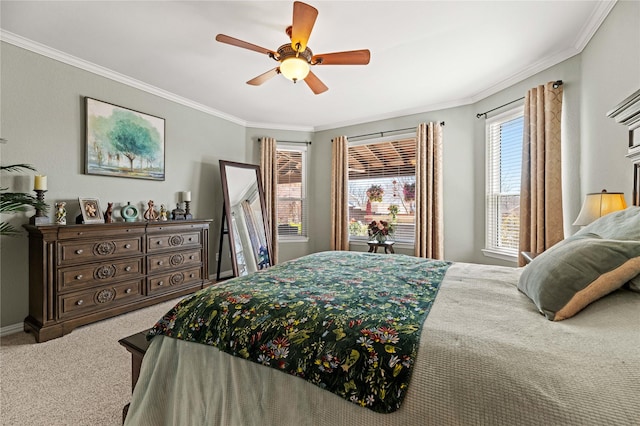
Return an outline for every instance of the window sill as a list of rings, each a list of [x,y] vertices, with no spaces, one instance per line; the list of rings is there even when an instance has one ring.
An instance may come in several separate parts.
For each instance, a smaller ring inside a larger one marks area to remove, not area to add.
[[[278,236],[278,243],[305,243],[309,241],[309,237],[290,237]]]
[[[506,253],[503,251],[488,249],[482,249],[483,254],[488,257],[499,259],[505,261],[513,262],[518,263],[518,254]]]

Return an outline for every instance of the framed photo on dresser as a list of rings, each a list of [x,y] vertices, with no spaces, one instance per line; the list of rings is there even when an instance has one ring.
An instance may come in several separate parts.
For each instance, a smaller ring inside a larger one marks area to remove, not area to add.
[[[79,198],[79,202],[82,216],[84,223],[104,223],[104,218],[99,202],[98,198]]]

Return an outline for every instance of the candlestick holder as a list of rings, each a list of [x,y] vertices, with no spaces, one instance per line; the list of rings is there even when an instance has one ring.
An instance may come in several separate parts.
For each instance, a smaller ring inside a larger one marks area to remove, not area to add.
[[[50,222],[49,218],[46,216],[45,211],[40,209],[36,208],[36,214],[30,218],[30,224],[35,225],[45,224]],[[36,196],[37,200],[44,203],[44,193],[47,192],[46,190],[34,189]]]
[[[187,219],[188,220],[193,218],[193,217],[190,212],[190,201],[185,201],[185,219]]]

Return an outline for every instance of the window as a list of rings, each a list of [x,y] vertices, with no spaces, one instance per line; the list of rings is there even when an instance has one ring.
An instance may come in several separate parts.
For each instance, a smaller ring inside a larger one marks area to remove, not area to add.
[[[522,106],[487,120],[486,127],[487,162],[486,167],[486,230],[485,255],[510,260],[517,256],[519,244],[520,196],[520,184],[524,119]]]
[[[277,173],[277,214],[278,236],[281,241],[307,239],[307,215],[306,182],[306,160],[307,146],[278,143],[276,155]]]
[[[374,220],[384,220],[393,224],[393,240],[399,242],[413,243],[415,239],[415,185],[416,139],[414,134],[409,134],[359,142],[350,142],[348,150],[349,230],[350,241],[368,241],[367,225]]]

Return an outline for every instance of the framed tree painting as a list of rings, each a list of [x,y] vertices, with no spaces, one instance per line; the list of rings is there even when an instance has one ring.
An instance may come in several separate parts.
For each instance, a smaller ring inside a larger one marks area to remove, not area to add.
[[[85,96],[86,125],[85,168],[85,174],[101,175],[165,181],[165,119],[90,98]]]

